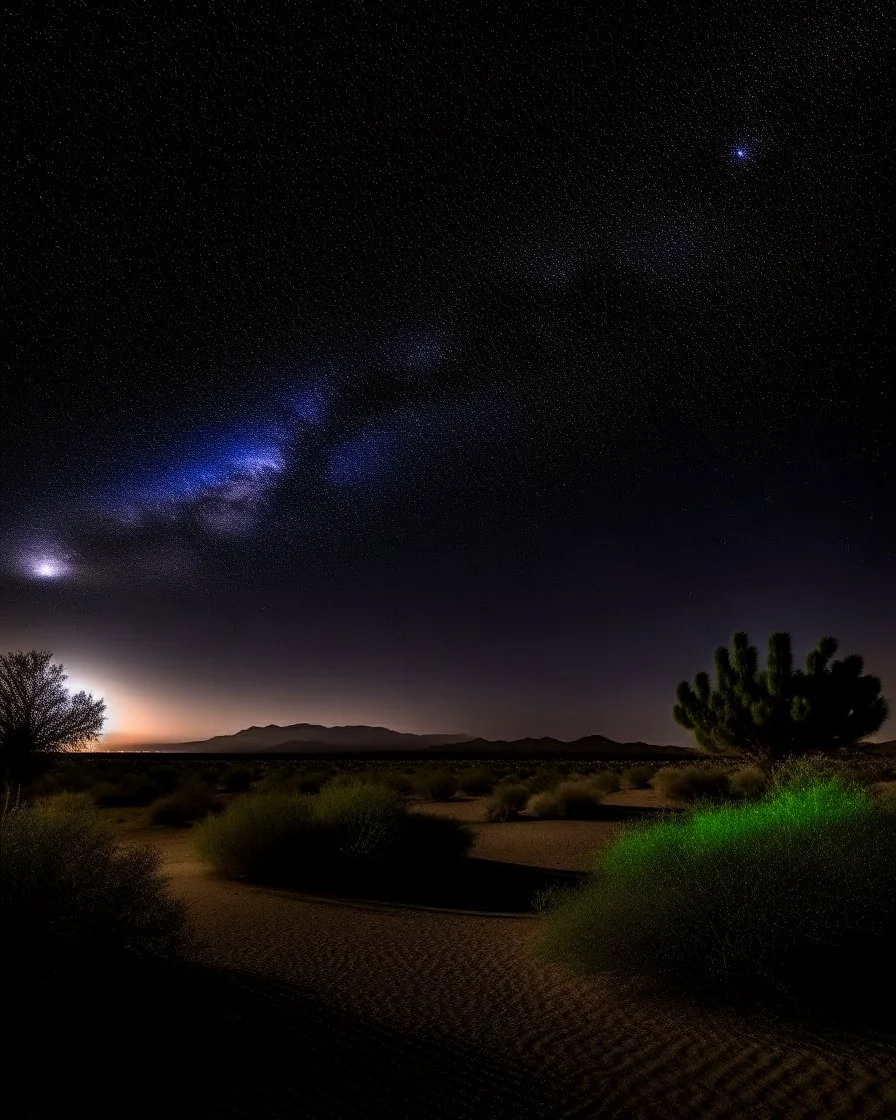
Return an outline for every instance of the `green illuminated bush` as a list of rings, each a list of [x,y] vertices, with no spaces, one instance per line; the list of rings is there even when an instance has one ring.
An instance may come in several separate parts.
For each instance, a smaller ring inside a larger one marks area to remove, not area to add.
[[[19,967],[80,968],[95,962],[101,965],[120,957],[174,957],[187,945],[184,907],[168,896],[165,881],[159,873],[157,856],[147,849],[119,847],[114,836],[93,809],[89,798],[71,794],[57,796],[0,817],[0,921],[7,958]]]
[[[820,993],[833,1001],[889,974],[896,941],[896,812],[861,788],[832,779],[813,783],[799,776],[753,804],[706,809],[677,820],[633,828],[597,857],[590,882],[563,901],[546,919],[540,951],[549,958],[564,960],[585,971],[609,970],[685,988]]]
[[[409,812],[405,799],[394,789],[363,782],[327,786],[315,795],[291,793],[254,793],[235,798],[220,816],[207,819],[196,826],[194,834],[198,853],[220,872],[230,877],[261,881],[283,880],[298,884],[327,884],[362,874],[368,878],[376,872],[459,858],[469,851],[474,837],[471,830],[459,822]]]

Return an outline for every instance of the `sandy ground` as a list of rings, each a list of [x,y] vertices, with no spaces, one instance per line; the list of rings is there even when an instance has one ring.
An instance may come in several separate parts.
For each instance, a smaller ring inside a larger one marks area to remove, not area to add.
[[[561,967],[536,963],[529,952],[538,919],[333,901],[216,880],[192,854],[189,831],[144,829],[126,816],[122,836],[157,848],[174,892],[186,901],[207,961],[236,971],[259,992],[258,1030],[275,1029],[280,1040],[308,1058],[295,1078],[279,1063],[275,1072],[252,1069],[217,1080],[219,1095],[200,1104],[185,1097],[168,1115],[352,1117],[356,1116],[626,1118],[815,1118],[825,1120],[896,1117],[896,1049],[889,1041],[842,1034],[814,1035],[804,1030],[664,1003],[626,992],[609,978],[583,979]],[[595,846],[609,841],[616,826],[607,822],[521,822],[478,826],[477,856],[570,870],[582,867]],[[482,802],[467,801],[429,809],[481,821]],[[619,794],[620,804],[644,803],[644,794]],[[328,1069],[326,1086],[314,1078],[316,1067]],[[333,1049],[338,1049],[341,1074],[333,1075]]]

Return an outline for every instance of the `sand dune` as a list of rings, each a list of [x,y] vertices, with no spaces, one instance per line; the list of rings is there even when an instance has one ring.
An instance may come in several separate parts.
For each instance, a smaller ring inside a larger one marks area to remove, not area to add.
[[[270,1108],[254,1101],[246,1079],[229,1090],[229,1116],[280,1115],[288,1097],[305,1116],[509,1116],[679,1118],[890,1118],[896,1115],[896,1046],[843,1033],[819,1035],[756,1018],[701,1012],[626,992],[611,978],[583,979],[560,967],[538,964],[529,955],[537,920],[327,900],[216,880],[192,855],[188,832],[129,830],[128,839],[147,841],[161,850],[174,891],[186,900],[209,962],[235,970],[256,993],[259,1022],[279,1022],[280,1038],[309,1033],[308,1016],[319,1018],[316,1045],[338,1049],[346,1078],[368,1080],[368,1092],[351,1100],[305,1074],[296,1086],[283,1068],[244,1074],[250,1081],[272,1077]],[[602,822],[481,825],[477,855],[568,869],[581,867],[589,850],[612,835],[613,825]],[[332,1071],[333,1054],[311,1065]],[[381,1062],[370,1056],[380,1046]]]

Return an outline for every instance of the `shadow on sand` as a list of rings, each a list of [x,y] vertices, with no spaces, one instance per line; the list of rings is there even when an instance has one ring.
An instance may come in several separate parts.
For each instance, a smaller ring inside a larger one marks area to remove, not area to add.
[[[22,1000],[5,1053],[4,1115],[11,1120],[56,1120],[63,1116],[145,1120],[301,1117],[305,1120],[364,1117],[485,1118],[525,1120],[556,1115],[564,1089],[549,1083],[517,1059],[449,1036],[407,1031],[330,1006],[300,990],[251,976],[196,966],[149,966],[143,965],[40,983]]]
[[[585,880],[585,873],[469,857],[446,865],[416,870],[405,868],[384,868],[353,875],[346,875],[335,881],[296,884],[280,881],[268,885],[297,890],[328,899],[349,898],[355,900],[484,913],[527,915],[537,912],[541,897],[557,888],[574,887]]]

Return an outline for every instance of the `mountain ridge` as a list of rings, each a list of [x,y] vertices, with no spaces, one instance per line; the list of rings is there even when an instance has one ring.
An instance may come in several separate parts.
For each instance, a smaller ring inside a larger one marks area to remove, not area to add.
[[[555,753],[592,753],[622,757],[661,753],[684,758],[694,756],[692,748],[650,744],[642,741],[619,742],[597,734],[572,740],[563,740],[548,736],[513,740],[491,740],[462,733],[436,733],[420,734],[395,731],[386,727],[366,725],[324,725],[300,723],[291,725],[254,725],[232,734],[185,742],[134,744],[125,749],[137,752],[149,750],[164,753],[323,753],[343,751],[422,751],[481,754],[492,753],[530,754],[542,752]]]

